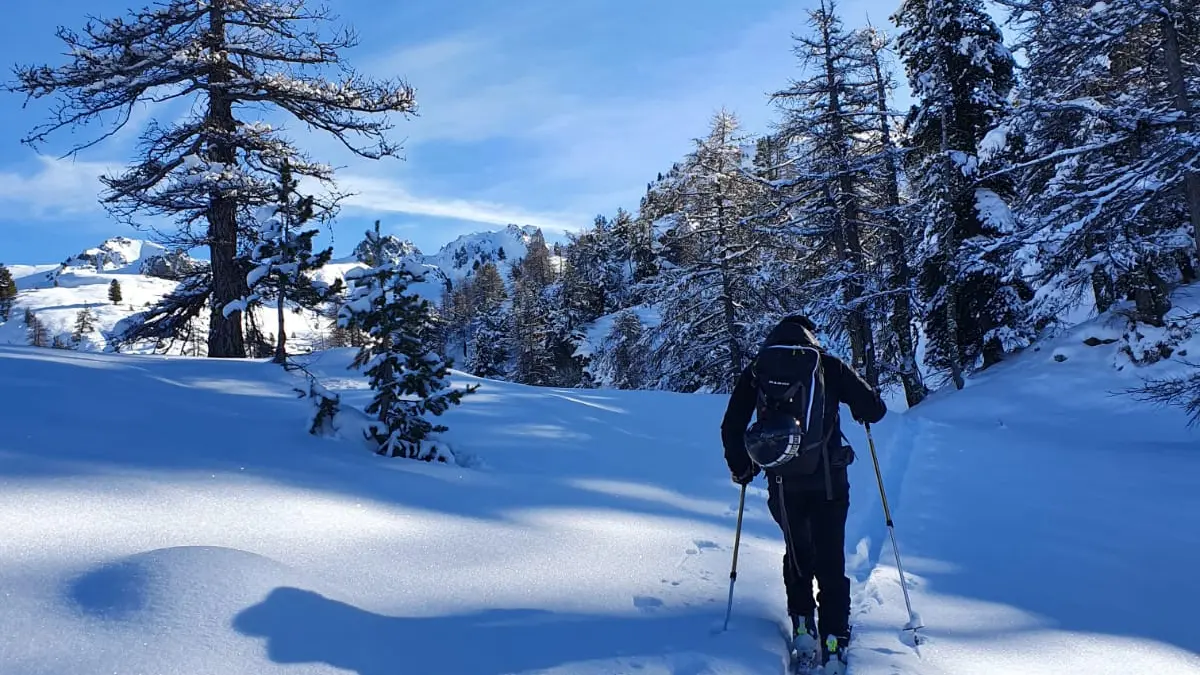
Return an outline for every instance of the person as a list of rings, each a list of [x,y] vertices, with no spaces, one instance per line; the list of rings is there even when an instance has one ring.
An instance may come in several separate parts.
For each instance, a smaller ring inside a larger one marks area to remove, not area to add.
[[[877,391],[843,361],[822,349],[815,335],[815,324],[803,314],[783,318],[771,331],[752,361],[742,372],[728,402],[721,427],[725,458],[735,483],[746,486],[763,470],[768,478],[768,508],[784,537],[783,576],[792,631],[792,650],[808,662],[817,661],[828,675],[839,675],[846,670],[846,654],[850,641],[850,581],[845,572],[845,527],[849,505],[848,467],[855,455],[841,431],[839,404],[844,402],[857,422],[876,423],[884,417],[888,409]],[[764,428],[772,425],[772,387],[785,389],[788,435],[781,445]],[[755,414],[759,417],[755,427],[747,428]],[[813,577],[818,585],[817,598],[813,597]],[[800,443],[797,428],[806,433]],[[820,606],[819,627],[814,614]]]

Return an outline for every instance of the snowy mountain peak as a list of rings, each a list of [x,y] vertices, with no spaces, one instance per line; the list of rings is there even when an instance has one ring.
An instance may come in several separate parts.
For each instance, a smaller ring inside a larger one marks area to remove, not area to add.
[[[540,230],[533,226],[519,226],[510,224],[503,230],[473,233],[461,236],[446,245],[436,254],[426,257],[425,262],[439,268],[451,281],[458,281],[470,277],[477,268],[490,262],[505,269],[511,266],[526,255],[530,243]]]
[[[385,260],[392,263],[397,263],[405,259],[417,259],[422,255],[421,251],[411,240],[398,238],[392,235],[385,235],[381,237],[380,246],[382,255]],[[364,239],[355,249],[353,255],[344,262],[361,262],[367,264],[372,262],[374,255],[371,242]]]
[[[122,269],[144,259],[167,254],[167,249],[157,244],[139,239],[118,236],[106,240],[96,247],[90,248],[65,260],[63,265],[67,267],[91,267],[99,271],[108,271]]]

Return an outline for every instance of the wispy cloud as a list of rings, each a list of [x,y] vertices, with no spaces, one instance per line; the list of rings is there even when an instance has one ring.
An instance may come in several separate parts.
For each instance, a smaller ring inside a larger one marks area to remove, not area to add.
[[[8,170],[0,171],[0,201],[11,214],[26,217],[60,217],[104,212],[97,199],[104,186],[99,181],[100,175],[117,171],[120,164],[113,162],[65,160],[39,155],[37,169],[30,171]]]
[[[647,64],[624,64],[620,68],[632,68],[626,86],[602,86],[590,82],[590,69],[604,65],[551,58],[541,50],[527,46],[520,26],[488,25],[488,33],[465,31],[387,55],[371,66],[381,72],[402,73],[416,86],[422,117],[404,124],[405,135],[417,153],[449,141],[458,145],[503,140],[506,153],[480,156],[495,178],[469,197],[541,209],[582,213],[612,212],[619,205],[634,207],[647,181],[691,149],[691,139],[705,135],[711,115],[724,106],[736,111],[749,131],[763,131],[772,115],[767,95],[785,86],[796,70],[790,35],[804,28],[805,8],[788,5],[730,32],[717,47]],[[575,228],[590,222],[590,218],[573,222]]]
[[[386,178],[374,178],[347,174],[339,178],[339,189],[353,194],[344,200],[345,207],[376,213],[395,213],[451,219],[493,225],[515,224],[536,226],[550,233],[561,233],[577,229],[587,220],[582,214],[534,212],[510,205],[461,199],[445,199],[415,196],[397,181]]]
[[[510,223],[535,225],[551,232],[563,232],[576,228],[583,218],[580,214],[531,211],[505,204],[454,198],[442,198],[416,195],[397,178],[371,177],[347,173],[338,177],[339,191],[350,193],[343,206],[371,212],[411,214],[503,226]],[[0,170],[0,201],[11,215],[54,218],[104,213],[97,197],[103,187],[98,176],[120,170],[117,162],[77,161],[52,158],[38,155],[38,167],[35,171]]]

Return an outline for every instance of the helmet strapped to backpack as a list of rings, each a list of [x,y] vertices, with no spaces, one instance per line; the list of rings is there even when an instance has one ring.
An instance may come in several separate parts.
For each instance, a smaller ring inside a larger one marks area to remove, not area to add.
[[[788,473],[811,474],[816,470],[823,446],[827,440],[824,429],[825,387],[821,350],[807,345],[767,345],[756,356],[752,369],[757,396],[757,419],[744,434],[745,446],[751,459],[762,468],[775,469],[788,465]]]

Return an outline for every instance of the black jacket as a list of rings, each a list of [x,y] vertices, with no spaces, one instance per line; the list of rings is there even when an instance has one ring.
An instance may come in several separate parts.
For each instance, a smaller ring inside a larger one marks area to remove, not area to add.
[[[825,425],[830,434],[827,446],[830,468],[827,480],[824,459],[812,475],[785,478],[789,486],[799,489],[819,489],[841,493],[848,488],[846,469],[848,450],[842,443],[839,402],[847,405],[855,419],[874,424],[885,416],[887,409],[879,394],[848,365],[835,356],[822,352],[826,397]],[[755,412],[756,396],[751,363],[743,371],[730,397],[721,427],[725,458],[732,473],[740,476],[751,467],[752,462],[745,449],[744,434]],[[806,318],[785,318],[770,334],[762,346],[781,344],[802,344],[815,347],[820,346],[808,327],[812,325]]]

